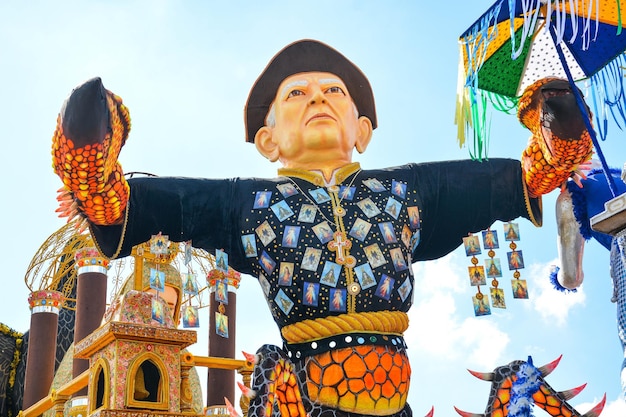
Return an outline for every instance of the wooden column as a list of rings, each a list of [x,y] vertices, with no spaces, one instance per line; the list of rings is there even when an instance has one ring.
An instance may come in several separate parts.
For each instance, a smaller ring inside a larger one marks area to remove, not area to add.
[[[101,256],[95,247],[86,247],[77,251],[75,255],[75,265],[77,272],[76,309],[74,337],[74,346],[89,335],[100,326],[106,307],[108,259]],[[87,399],[87,386],[72,396],[71,414],[80,414],[84,408],[82,415],[86,415]],[[85,359],[73,358],[72,375],[74,379],[89,368],[89,361]]]
[[[29,297],[29,302],[31,313],[30,331],[25,376],[23,402],[22,409],[26,409],[48,395],[54,375],[58,319],[59,311],[63,304],[63,294],[57,291],[42,290],[32,292]]]
[[[209,337],[208,356],[213,357],[230,358],[235,359],[236,313],[236,291],[239,286],[240,279],[240,275],[231,270],[225,278],[227,280],[228,304],[217,302],[215,296],[216,280],[209,279],[209,283],[211,288],[209,331]],[[225,406],[224,397],[228,398],[231,403],[236,404],[235,397],[235,378],[236,374],[234,370],[214,369],[208,369],[207,386],[207,406]],[[216,313],[225,314],[228,318],[228,338],[219,335],[216,330]]]
[[[89,247],[78,250],[75,255],[75,262],[77,273],[76,312],[74,339],[75,345],[100,326],[106,307],[107,281],[107,274],[108,260],[100,256],[96,248]],[[89,360],[74,358],[73,363],[72,375],[74,379],[89,368]],[[74,395],[87,395],[86,388]]]

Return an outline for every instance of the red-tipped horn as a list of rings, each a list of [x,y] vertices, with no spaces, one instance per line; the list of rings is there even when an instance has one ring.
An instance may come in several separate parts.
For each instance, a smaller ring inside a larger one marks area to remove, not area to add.
[[[601,413],[605,405],[606,399],[606,393],[605,393],[602,400],[593,408],[582,416],[583,417],[598,417]]]
[[[246,361],[247,361],[255,365],[258,364],[259,358],[257,354],[251,354],[244,351],[242,351],[242,353],[246,359]]]
[[[434,406],[432,406],[430,411],[424,416],[426,417],[433,417],[434,415]]]
[[[493,381],[494,377],[494,373],[492,372],[487,372],[489,373],[483,372],[479,372],[468,369],[468,370],[471,374],[479,379],[486,381]]]
[[[563,391],[559,392],[559,393],[566,401],[569,400],[577,395],[585,388],[587,384],[586,383],[578,387]]]
[[[225,404],[230,417],[241,417],[237,412],[232,404],[228,399],[229,398],[224,397]]]
[[[241,383],[242,382],[237,381],[237,384],[241,391],[244,396],[251,399],[256,397],[256,391],[248,387]]]
[[[562,357],[562,355],[560,355],[557,359],[549,363],[538,368],[538,369],[543,377],[545,377],[551,373],[558,365]]]
[[[485,415],[483,414],[472,413],[466,412],[457,408],[458,407],[454,406],[455,411],[460,415],[464,417],[485,417]]]

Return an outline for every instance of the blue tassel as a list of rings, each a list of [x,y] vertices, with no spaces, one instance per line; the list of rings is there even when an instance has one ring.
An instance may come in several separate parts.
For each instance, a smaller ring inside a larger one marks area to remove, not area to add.
[[[569,289],[562,286],[557,279],[560,268],[557,266],[553,265],[551,269],[550,276],[550,281],[552,284],[554,289],[555,289],[561,292],[568,293],[576,293],[578,289]]]

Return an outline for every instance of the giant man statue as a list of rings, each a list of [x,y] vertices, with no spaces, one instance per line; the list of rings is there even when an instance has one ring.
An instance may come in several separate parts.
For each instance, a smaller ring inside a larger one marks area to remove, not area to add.
[[[508,221],[521,216],[541,225],[541,196],[558,186],[591,157],[591,143],[582,130],[558,124],[560,118],[581,119],[567,82],[543,79],[521,97],[520,114],[534,136],[521,161],[495,158],[485,161],[454,161],[414,164],[382,169],[366,169],[351,160],[353,151],[365,152],[377,123],[373,91],[361,70],[335,49],[316,41],[304,40],[290,44],[273,57],[252,87],[245,108],[245,137],[268,159],[282,164],[275,179],[213,179],[149,177],[126,180],[116,159],[131,127],[128,111],[119,97],[104,89],[99,79],[92,79],[76,89],[62,108],[53,142],[54,168],[63,181],[61,215],[85,217],[100,250],[108,257],[128,256],[132,247],[161,232],[174,241],[192,241],[194,246],[208,250],[225,249],[231,268],[258,278],[284,342],[283,348],[264,345],[259,351],[253,386],[257,396],[251,401],[250,415],[348,416],[352,415],[411,416],[407,400],[411,371],[403,337],[414,292],[411,266],[414,262],[439,258],[454,250],[468,233],[487,228],[496,220]],[[550,152],[550,135],[558,128],[567,141],[564,153]],[[554,116],[552,125],[541,122],[547,114]]]

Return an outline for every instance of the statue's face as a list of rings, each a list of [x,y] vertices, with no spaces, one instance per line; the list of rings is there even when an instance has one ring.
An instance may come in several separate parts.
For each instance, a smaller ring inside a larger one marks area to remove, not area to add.
[[[335,74],[323,72],[308,72],[291,75],[283,81],[278,89],[273,105],[275,124],[261,129],[257,135],[257,141],[261,131],[267,133],[274,154],[266,155],[273,160],[279,159],[284,166],[305,168],[323,161],[337,161],[350,162],[353,149],[357,147],[360,152],[359,140],[367,135],[367,142],[371,133],[371,124],[366,117],[359,118],[353,101],[343,81]],[[361,127],[364,122],[366,128]]]

